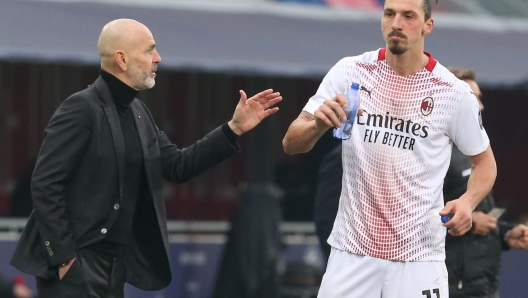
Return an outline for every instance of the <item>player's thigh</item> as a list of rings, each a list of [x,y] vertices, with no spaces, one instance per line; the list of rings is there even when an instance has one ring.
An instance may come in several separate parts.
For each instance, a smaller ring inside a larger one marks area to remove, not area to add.
[[[384,260],[353,254],[332,248],[330,256],[317,298],[377,298],[381,297],[381,288],[383,283],[384,269]]]
[[[444,262],[391,262],[383,289],[383,298],[398,298],[402,297],[411,298],[448,298],[448,274]]]

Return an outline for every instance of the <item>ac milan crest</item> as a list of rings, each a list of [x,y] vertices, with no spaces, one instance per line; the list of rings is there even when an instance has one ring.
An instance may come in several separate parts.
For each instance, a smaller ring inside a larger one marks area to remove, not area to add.
[[[423,100],[421,104],[421,113],[425,116],[429,115],[433,111],[434,105],[434,101],[431,93],[431,95],[427,97],[424,99]]]

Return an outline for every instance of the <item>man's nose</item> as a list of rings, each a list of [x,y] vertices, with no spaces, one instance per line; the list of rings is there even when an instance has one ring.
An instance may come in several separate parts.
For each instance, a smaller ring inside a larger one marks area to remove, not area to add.
[[[158,50],[154,50],[153,63],[160,63],[161,61],[161,57],[157,51]]]
[[[394,18],[394,20],[391,27],[394,31],[399,30],[397,31],[401,30],[402,17],[401,16],[397,14]]]

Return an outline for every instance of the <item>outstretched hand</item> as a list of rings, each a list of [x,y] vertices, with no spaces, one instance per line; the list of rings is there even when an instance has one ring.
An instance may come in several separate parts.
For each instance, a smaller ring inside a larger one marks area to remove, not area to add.
[[[239,91],[241,96],[239,102],[236,107],[232,120],[228,122],[229,127],[238,135],[241,135],[257,126],[262,120],[278,111],[279,107],[271,107],[281,101],[282,99],[279,92],[275,92],[271,89],[268,89],[259,93],[248,99],[246,93],[242,90]]]

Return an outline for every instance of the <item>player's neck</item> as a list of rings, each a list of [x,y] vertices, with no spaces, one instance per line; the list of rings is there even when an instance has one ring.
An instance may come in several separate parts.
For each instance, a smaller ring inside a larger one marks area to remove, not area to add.
[[[387,62],[392,69],[398,74],[405,77],[411,75],[420,71],[427,65],[429,61],[429,57],[423,53],[423,48],[417,49],[419,50],[410,49],[404,53],[399,55],[392,54],[387,48],[386,54],[386,58]]]

